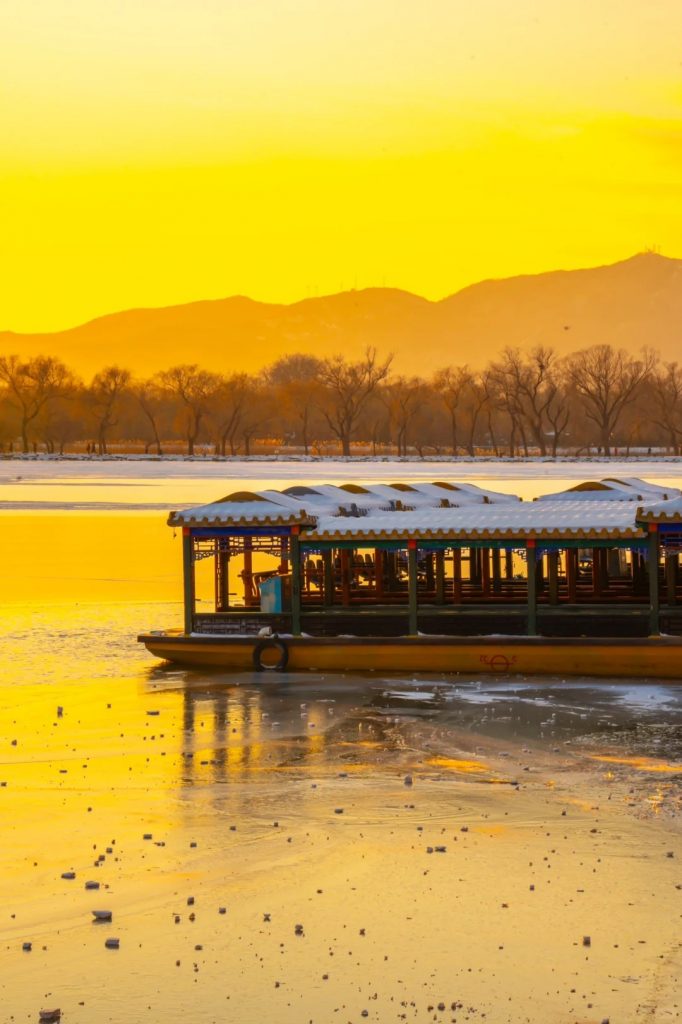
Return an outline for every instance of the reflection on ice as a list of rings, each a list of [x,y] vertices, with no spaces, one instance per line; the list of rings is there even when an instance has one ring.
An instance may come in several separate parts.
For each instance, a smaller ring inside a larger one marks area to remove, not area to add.
[[[625,748],[634,755],[647,753],[653,745],[660,752],[668,742],[671,757],[678,757],[682,727],[682,692],[673,687],[622,682],[544,680],[534,686],[511,679],[451,681],[444,677],[400,680],[358,675],[326,677],[320,674],[270,676],[183,671],[158,669],[148,672],[150,690],[180,694],[183,704],[184,727],[183,772],[188,781],[196,769],[212,769],[216,778],[235,773],[326,769],[339,762],[389,766],[393,757],[402,763],[410,750],[430,750],[432,756],[441,756],[445,750],[475,750],[476,738],[496,738],[503,742],[532,743],[548,751],[564,744]]]

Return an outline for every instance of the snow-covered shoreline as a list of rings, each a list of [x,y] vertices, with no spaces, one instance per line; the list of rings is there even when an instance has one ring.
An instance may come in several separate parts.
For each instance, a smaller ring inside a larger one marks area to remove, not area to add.
[[[38,453],[2,453],[0,457],[0,462],[103,464],[126,462],[138,464],[171,464],[184,463],[206,465],[213,463],[228,464],[241,464],[286,463],[323,465],[328,464],[407,464],[414,465],[434,463],[463,465],[494,464],[547,464],[568,465],[578,463],[609,465],[652,463],[657,464],[682,464],[682,456],[662,455],[653,455],[638,453],[625,456],[581,455],[536,456],[465,456],[440,455],[418,456],[377,455],[327,456],[284,454],[222,456],[213,454],[189,456],[181,454],[156,455],[131,453],[127,454],[116,453],[104,455],[77,453],[56,454]]]
[[[682,487],[682,458],[635,457],[627,459],[528,458],[512,459],[436,457],[427,459],[369,458],[324,459],[282,456],[242,458],[186,457],[48,456],[0,458],[0,510],[7,513],[71,511],[91,514],[99,511],[148,512],[184,508],[212,501],[239,490],[259,491],[269,488],[282,489],[295,484],[373,484],[402,482],[468,481],[487,488],[517,494],[527,499],[588,479],[640,477],[648,481]]]

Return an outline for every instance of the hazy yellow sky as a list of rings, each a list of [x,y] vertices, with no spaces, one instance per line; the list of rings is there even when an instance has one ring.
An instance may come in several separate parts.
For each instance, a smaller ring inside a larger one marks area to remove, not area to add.
[[[2,0],[0,7],[0,221],[2,225],[0,329],[52,330],[128,306],[159,305],[243,293],[259,299],[286,302],[343,288],[388,284],[438,298],[480,278],[611,262],[648,246],[682,257],[682,0],[190,0]]]

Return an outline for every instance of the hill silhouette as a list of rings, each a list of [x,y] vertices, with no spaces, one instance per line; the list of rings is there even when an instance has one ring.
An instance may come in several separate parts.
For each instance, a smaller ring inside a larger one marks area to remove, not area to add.
[[[0,353],[55,354],[86,376],[114,361],[144,375],[179,362],[196,362],[215,371],[256,370],[286,352],[300,351],[324,357],[338,352],[353,358],[371,344],[383,353],[394,352],[397,372],[426,374],[451,362],[480,366],[507,345],[549,344],[562,353],[605,342],[634,351],[647,344],[658,349],[666,359],[678,359],[682,340],[682,261],[647,252],[614,264],[590,269],[559,271],[479,282],[436,302],[393,288],[370,288],[303,300],[289,305],[264,303],[240,296],[155,309],[136,309],[110,314],[65,331],[31,334],[0,331]]]

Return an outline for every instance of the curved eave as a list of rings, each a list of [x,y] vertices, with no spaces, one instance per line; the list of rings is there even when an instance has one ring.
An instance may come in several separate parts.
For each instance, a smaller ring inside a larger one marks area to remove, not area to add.
[[[214,516],[201,516],[183,517],[182,513],[171,512],[166,523],[174,527],[209,527],[213,526],[225,528],[234,527],[242,528],[246,527],[255,528],[271,526],[275,527],[300,526],[313,526],[314,522],[308,518],[299,516],[291,516],[265,515],[257,517],[242,516],[238,517]]]
[[[616,540],[636,539],[640,540],[646,538],[646,531],[634,528],[607,528],[584,531],[577,528],[560,529],[522,530],[487,529],[462,531],[434,530],[416,533],[397,530],[338,532],[305,533],[304,542],[325,541],[409,541],[450,540],[454,541],[481,540],[494,540],[525,541],[529,539],[542,540],[579,540],[583,541],[611,539]]]
[[[682,527],[682,513],[671,513],[669,516],[662,512],[648,512],[644,513],[638,513],[637,518],[638,522],[642,522],[648,524],[652,523],[673,524],[680,524]]]

